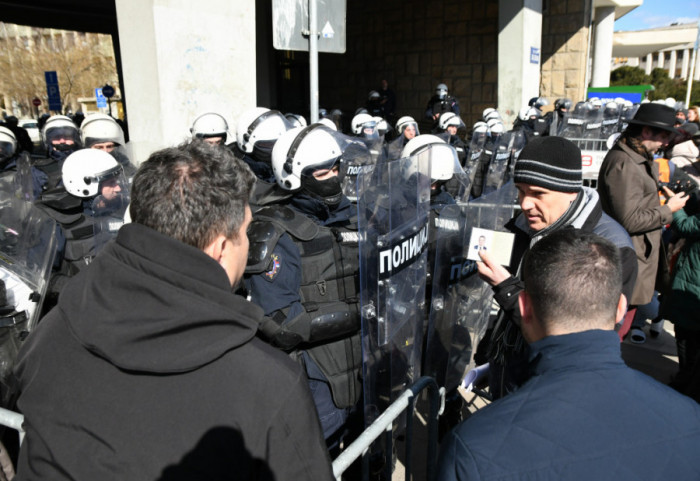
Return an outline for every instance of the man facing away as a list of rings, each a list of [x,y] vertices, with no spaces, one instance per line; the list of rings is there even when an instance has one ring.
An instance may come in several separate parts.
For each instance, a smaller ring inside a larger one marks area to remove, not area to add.
[[[700,458],[696,455],[700,440],[700,405],[645,375],[626,366],[620,356],[620,343],[613,326],[625,315],[626,301],[622,291],[622,270],[618,248],[602,237],[567,227],[549,235],[533,246],[526,256],[523,265],[524,290],[519,296],[522,334],[531,346],[530,366],[535,375],[517,391],[481,410],[461,424],[448,437],[442,447],[439,480],[505,480],[518,479],[595,480],[700,480]],[[640,458],[638,453],[654,453]]]
[[[45,317],[23,347],[16,370],[21,392],[17,407],[25,414],[26,437],[20,453],[17,479],[151,480],[160,479],[333,479],[329,460],[303,370],[285,355],[255,337],[263,310],[231,292],[244,272],[249,244],[246,233],[251,217],[248,201],[255,176],[231,152],[198,141],[153,153],[135,175],[130,211],[133,222],[124,226],[113,241],[62,292],[57,307]]]

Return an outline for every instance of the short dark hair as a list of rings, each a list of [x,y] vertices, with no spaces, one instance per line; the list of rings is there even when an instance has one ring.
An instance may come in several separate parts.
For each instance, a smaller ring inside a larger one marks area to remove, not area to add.
[[[541,324],[546,328],[556,325],[575,330],[582,330],[613,326],[616,319],[616,311],[622,290],[622,267],[618,248],[605,238],[573,228],[565,228],[548,235],[534,245],[524,258],[522,271],[526,294],[530,297],[534,313]]]
[[[155,152],[140,166],[133,180],[130,210],[132,221],[149,227],[159,232],[200,249],[206,248],[219,235],[224,235],[228,238],[235,238],[245,218],[245,211],[255,179],[247,165],[236,158],[230,150],[219,146],[211,146],[199,139]]]

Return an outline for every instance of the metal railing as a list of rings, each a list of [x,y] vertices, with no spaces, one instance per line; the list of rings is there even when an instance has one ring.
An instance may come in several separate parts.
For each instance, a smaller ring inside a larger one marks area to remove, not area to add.
[[[24,416],[21,414],[4,408],[0,408],[0,425],[6,426],[11,428],[17,430],[19,434],[19,442],[21,446],[24,438],[25,432],[23,424],[24,424]]]
[[[363,456],[363,471],[368,474],[369,468],[369,458],[367,454],[371,445],[383,435],[385,436],[384,457],[384,467],[386,479],[391,479],[393,467],[393,423],[405,410],[407,413],[406,434],[405,480],[410,481],[412,472],[413,424],[412,420],[415,409],[415,397],[426,388],[429,400],[428,431],[428,443],[426,463],[426,480],[432,481],[436,475],[438,432],[438,418],[444,408],[445,392],[444,388],[439,388],[434,378],[425,376],[417,380],[410,388],[405,391],[351,444],[333,461],[333,470],[335,478],[340,481],[343,473],[358,459]]]

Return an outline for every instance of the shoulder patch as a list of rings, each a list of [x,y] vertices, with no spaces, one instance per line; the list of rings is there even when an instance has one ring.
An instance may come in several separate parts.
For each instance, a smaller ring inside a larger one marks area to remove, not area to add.
[[[281,269],[281,262],[280,255],[274,252],[271,256],[271,269],[263,274],[263,278],[271,282],[276,278],[279,273]]]

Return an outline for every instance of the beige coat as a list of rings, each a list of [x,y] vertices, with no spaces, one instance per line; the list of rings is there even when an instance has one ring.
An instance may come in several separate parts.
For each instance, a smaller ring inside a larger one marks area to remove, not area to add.
[[[672,149],[671,160],[676,166],[684,171],[688,174],[700,185],[700,162],[698,162],[699,150],[692,140],[688,140],[679,144],[678,144]]]
[[[672,221],[672,213],[669,207],[660,205],[657,183],[659,173],[657,164],[640,155],[619,141],[607,154],[600,169],[598,181],[598,189],[603,209],[626,229],[632,240],[638,258],[638,272],[637,281],[630,301],[631,305],[642,305],[651,301],[654,290],[660,257],[662,227]]]

